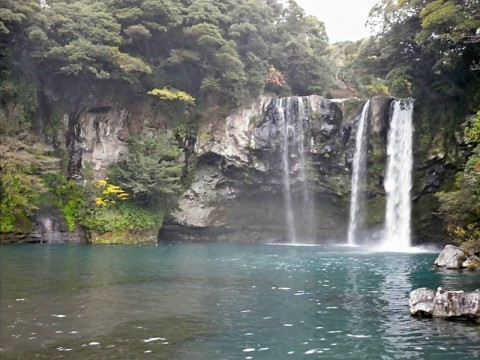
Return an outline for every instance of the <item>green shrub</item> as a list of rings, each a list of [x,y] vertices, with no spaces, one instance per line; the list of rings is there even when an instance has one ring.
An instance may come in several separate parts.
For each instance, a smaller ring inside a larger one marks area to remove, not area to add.
[[[32,214],[38,207],[38,202],[41,194],[45,192],[46,190],[41,178],[35,174],[30,164],[12,160],[0,160],[0,232],[9,232],[16,231],[15,226],[16,219],[20,216],[24,217]]]
[[[91,207],[81,219],[81,224],[90,230],[103,234],[108,232],[123,231],[127,230],[134,231],[146,230],[154,228],[160,228],[163,221],[163,212],[144,209],[130,203],[127,202],[106,207],[102,206]]]

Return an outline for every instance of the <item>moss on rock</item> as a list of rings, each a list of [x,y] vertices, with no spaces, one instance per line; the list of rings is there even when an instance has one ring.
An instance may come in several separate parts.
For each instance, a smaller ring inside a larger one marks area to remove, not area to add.
[[[377,196],[367,201],[365,206],[366,210],[365,224],[369,227],[377,226],[383,223],[385,218],[386,197],[382,196]]]
[[[123,245],[127,245],[148,244],[157,243],[158,239],[158,229],[150,229],[152,230],[132,231],[134,230],[118,231],[110,232],[102,234],[94,232],[89,232],[88,237],[88,241],[93,244],[102,244]]]

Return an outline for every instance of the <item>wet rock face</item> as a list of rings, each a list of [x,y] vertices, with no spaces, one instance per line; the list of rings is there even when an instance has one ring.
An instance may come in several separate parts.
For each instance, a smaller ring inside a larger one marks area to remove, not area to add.
[[[303,151],[307,165],[311,169],[309,183],[315,187],[316,192],[326,192],[340,196],[346,195],[345,186],[349,183],[350,165],[348,159],[353,156],[355,131],[352,132],[352,128],[356,129],[362,106],[364,102],[358,99],[334,100],[326,99],[320,96],[313,95],[302,97],[291,97],[275,99],[269,103],[261,120],[256,124],[250,135],[251,139],[250,156],[256,169],[265,172],[269,178],[279,178],[282,168],[282,151],[285,146],[297,146],[299,149],[292,149],[288,160],[291,168],[291,177],[294,181],[302,164],[298,152]],[[301,145],[293,145],[300,141]]]
[[[221,237],[229,233],[227,241],[247,241],[254,233],[256,241],[268,241],[272,239],[282,239],[285,235],[285,216],[283,210],[283,150],[285,146],[291,147],[288,161],[291,177],[292,205],[301,206],[302,190],[302,180],[300,174],[303,160],[307,165],[309,179],[318,209],[315,220],[319,237],[339,237],[346,228],[350,182],[350,167],[347,162],[348,152],[353,153],[357,123],[364,103],[361,99],[330,100],[315,95],[303,97],[291,97],[276,99],[262,97],[250,105],[236,109],[221,123],[205,124],[200,127],[196,142],[197,166],[194,180],[190,188],[183,194],[178,209],[166,226],[183,227],[206,235],[205,229],[216,229],[210,239],[222,241]],[[304,151],[305,159],[300,159],[299,151]]]
[[[203,163],[199,164],[195,172],[195,178],[190,188],[184,193],[179,202],[177,210],[172,214],[177,224],[189,227],[203,228],[208,227],[216,227],[226,225],[223,212],[223,203],[235,197],[235,189],[226,184],[226,178],[221,169],[221,158],[211,156],[209,160],[204,159]]]
[[[262,121],[254,128],[252,140],[254,150],[274,150],[283,141],[285,132],[285,126],[291,126],[297,133],[303,132],[306,139],[307,151],[315,152],[322,143],[325,143],[337,134],[342,123],[343,115],[336,103],[319,96],[314,95],[305,97],[289,97],[272,100],[268,106]]]
[[[95,178],[105,178],[108,166],[118,161],[122,153],[127,152],[126,138],[131,134],[141,133],[143,129],[163,129],[165,126],[163,116],[154,112],[149,99],[138,98],[124,106],[115,102],[93,106],[89,103],[82,103],[69,113],[64,115],[65,138],[57,139],[60,144],[65,143],[69,156],[69,163],[68,174],[71,179],[82,179],[82,169],[88,166],[92,169]]]
[[[386,140],[389,128],[389,121],[390,107],[394,99],[390,97],[382,96],[377,96],[372,98],[370,103],[371,123],[371,127],[372,133],[378,134]]]
[[[251,134],[257,123],[264,115],[266,108],[272,99],[266,96],[262,96],[249,105],[237,108],[221,123],[208,123],[200,125],[196,142],[196,155],[201,158],[208,157],[213,154],[224,159],[226,165],[241,168],[248,167],[252,165],[249,151],[252,145]]]
[[[420,317],[424,316],[429,317],[438,317],[452,319],[459,318],[472,319],[476,320],[480,318],[480,290],[476,290],[472,292],[465,292],[461,290],[457,291],[451,291],[440,288],[436,291],[426,288],[414,289],[410,294],[409,305],[411,315]]]

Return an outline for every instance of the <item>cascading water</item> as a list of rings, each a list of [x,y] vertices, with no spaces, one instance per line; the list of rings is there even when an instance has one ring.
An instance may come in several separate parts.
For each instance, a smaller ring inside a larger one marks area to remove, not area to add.
[[[394,251],[402,251],[410,249],[411,226],[410,222],[411,212],[411,197],[413,157],[412,154],[412,142],[413,128],[412,124],[413,104],[413,100],[408,99],[394,101],[392,105],[392,115],[388,137],[387,153],[388,159],[386,175],[384,184],[387,196],[386,216],[385,225],[385,233],[383,242],[381,246],[383,250]]]
[[[294,131],[294,128],[288,124],[288,117],[285,113],[289,109],[280,106],[277,110],[280,117],[283,118],[284,124],[284,138],[282,152],[283,181],[284,191],[285,215],[286,225],[288,236],[288,241],[295,243],[296,241],[296,233],[293,210],[292,201],[291,187],[290,168],[290,163],[289,142],[290,132]]]
[[[300,124],[300,130],[296,141],[299,155],[299,176],[302,187],[303,198],[302,205],[302,218],[304,222],[303,231],[303,238],[310,240],[315,239],[315,230],[314,213],[315,215],[314,199],[307,174],[307,163],[305,155],[306,151],[304,146],[305,142],[303,124],[308,121],[308,117],[302,97],[297,98],[298,104],[298,124]]]
[[[309,186],[307,172],[307,162],[305,156],[305,143],[303,123],[308,120],[307,110],[301,97],[285,97],[277,100],[275,104],[275,110],[279,122],[283,128],[282,157],[283,183],[285,210],[285,214],[288,242],[293,243],[297,243],[299,234],[302,240],[312,240],[314,236],[314,215],[315,211],[314,206],[313,197]],[[294,198],[291,187],[293,182],[299,182],[302,188],[302,197],[294,204]]]
[[[363,108],[359,122],[357,131],[354,156],[352,166],[351,196],[348,232],[348,245],[355,245],[357,241],[356,237],[359,224],[359,211],[362,203],[361,198],[362,198],[361,194],[365,181],[367,157],[368,129],[368,121],[367,121],[370,105],[370,101],[367,101]]]

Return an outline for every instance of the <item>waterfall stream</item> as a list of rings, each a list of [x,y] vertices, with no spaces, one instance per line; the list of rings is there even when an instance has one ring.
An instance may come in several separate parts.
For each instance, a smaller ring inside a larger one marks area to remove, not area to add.
[[[410,248],[411,226],[410,222],[411,212],[411,197],[410,193],[412,186],[412,168],[413,164],[412,147],[412,139],[413,129],[412,124],[413,104],[413,100],[397,100],[392,103],[392,117],[390,123],[390,129],[388,135],[388,144],[387,149],[388,161],[384,185],[387,197],[385,228],[385,233],[382,248],[389,251],[402,251]]]
[[[284,138],[282,152],[283,181],[284,192],[285,214],[286,225],[288,237],[288,241],[295,243],[296,241],[296,231],[293,210],[291,188],[290,165],[289,136],[291,136],[290,132],[294,132],[294,128],[288,124],[288,106],[284,107],[282,106],[283,101],[280,101],[280,103],[277,109],[279,116],[284,120]],[[288,102],[289,98],[283,98],[284,102]]]
[[[304,124],[308,119],[310,109],[305,107],[304,98],[300,97],[286,97],[278,100],[275,105],[278,119],[283,126],[282,160],[283,180],[283,185],[285,209],[285,217],[287,232],[287,241],[291,243],[296,243],[300,239],[302,241],[312,241],[315,235],[314,216],[315,212],[313,196],[309,184],[307,172],[307,165],[305,145]],[[298,183],[301,187],[301,196],[294,196],[292,189],[293,183]]]
[[[303,126],[305,122],[309,121],[303,100],[300,96],[298,99],[298,123],[300,127],[296,140],[299,157],[299,179],[302,185],[302,197],[303,195],[301,210],[302,208],[301,214],[304,222],[303,231],[303,238],[306,240],[310,240],[315,239],[315,228],[314,215],[315,213],[314,200],[308,176],[305,146],[305,138]],[[309,103],[308,98],[307,101]]]
[[[367,101],[363,108],[361,116],[359,120],[355,144],[355,149],[352,167],[351,196],[348,232],[348,244],[353,245],[357,244],[357,231],[359,224],[359,211],[361,207],[363,190],[365,183],[368,143],[368,121],[367,121],[370,105],[370,101]]]

